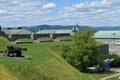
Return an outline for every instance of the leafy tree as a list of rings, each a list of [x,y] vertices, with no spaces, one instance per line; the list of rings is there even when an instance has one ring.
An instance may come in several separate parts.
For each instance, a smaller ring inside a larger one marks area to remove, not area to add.
[[[95,32],[95,30],[89,30],[86,28],[81,29],[80,31],[76,32],[73,38],[71,45],[71,50],[69,54],[67,55],[66,59],[68,62],[69,63],[80,70],[80,71],[84,71],[88,68],[86,67],[93,66],[96,61],[96,58],[98,54],[98,45],[96,41],[94,40],[93,36]]]

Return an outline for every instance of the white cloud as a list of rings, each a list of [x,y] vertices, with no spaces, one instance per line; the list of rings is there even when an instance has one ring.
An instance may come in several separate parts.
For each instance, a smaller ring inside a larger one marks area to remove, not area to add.
[[[114,24],[120,20],[120,15],[117,14],[120,14],[120,0],[102,0],[104,1],[99,2],[101,1],[97,2],[99,1],[88,2],[77,4],[75,4],[71,6],[66,7],[60,10],[59,13],[63,15],[62,16],[65,18],[67,18],[71,19],[69,18],[75,19],[74,22],[75,23],[76,23],[75,21],[76,19],[78,23],[82,25],[92,25],[96,26],[111,25],[120,25],[120,23],[118,24]],[[69,21],[72,22],[72,21],[73,20]]]
[[[54,8],[57,6],[55,4],[50,2],[51,3],[48,3],[44,5],[43,4],[43,9],[47,9]]]
[[[48,9],[43,9],[43,5],[49,4],[47,6],[50,8],[54,7],[55,5],[54,3],[54,6],[52,2],[51,4],[49,0],[0,0],[0,22],[1,20],[0,24],[4,26],[11,26],[15,25],[13,26],[32,25],[38,24],[42,23],[39,21],[43,19],[40,19],[47,14],[51,13],[52,12],[51,8],[50,10]],[[34,23],[37,19],[39,23]],[[15,22],[14,24],[12,23]],[[17,24],[18,23],[20,24]]]
[[[120,0],[105,0],[99,1],[87,2],[83,3],[73,4],[70,6],[64,7],[57,10],[59,11],[52,9],[54,8],[58,5],[54,3],[49,0],[0,0],[0,24],[4,26],[20,26],[27,25],[25,26],[33,25],[46,24],[50,24],[54,25],[57,24],[66,25],[75,24],[77,23],[81,25],[91,25],[95,26],[112,25],[120,25],[120,21],[119,23],[120,17]]]

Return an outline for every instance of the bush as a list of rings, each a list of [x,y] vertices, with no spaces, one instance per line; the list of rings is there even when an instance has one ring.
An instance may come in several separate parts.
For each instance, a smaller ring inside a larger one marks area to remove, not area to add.
[[[93,64],[94,60],[95,62],[98,55],[98,48],[99,46],[97,42],[93,37],[95,32],[95,30],[89,30],[86,28],[81,29],[80,31],[76,32],[74,36],[73,37],[71,44],[70,48],[71,46],[71,49],[70,54],[65,58],[67,58],[67,62],[69,63],[76,68],[81,71],[86,71],[89,66],[93,66],[90,64]]]
[[[70,45],[63,45],[62,50],[62,56],[65,60],[67,56],[67,55],[70,51]]]

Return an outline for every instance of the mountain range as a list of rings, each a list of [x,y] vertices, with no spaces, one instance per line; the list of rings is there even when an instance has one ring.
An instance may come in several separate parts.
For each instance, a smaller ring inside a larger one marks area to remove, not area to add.
[[[25,26],[21,26],[22,28],[30,31],[34,31],[43,30],[47,30],[60,29],[71,29],[77,25],[70,25],[66,26],[58,25],[38,25],[36,26],[31,26],[29,27]],[[120,26],[102,26],[98,27],[90,26],[86,26],[87,27],[89,28],[87,29],[96,29],[97,31],[102,30],[120,30]],[[79,28],[86,27],[84,26],[78,26],[81,27]]]

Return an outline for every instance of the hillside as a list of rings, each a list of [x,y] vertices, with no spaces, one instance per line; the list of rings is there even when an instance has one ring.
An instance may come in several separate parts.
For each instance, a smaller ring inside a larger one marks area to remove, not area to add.
[[[1,36],[0,37],[0,45],[7,44],[11,43],[8,41],[10,40],[8,40],[5,38]]]
[[[0,37],[0,50],[7,48],[5,47],[11,44],[10,41],[5,38],[1,36]]]
[[[112,74],[103,74],[105,75],[99,74],[88,74],[82,73],[77,70],[63,60],[64,59],[60,57],[57,52],[50,49],[49,46],[62,45],[69,44],[69,42],[53,42],[49,43],[50,42],[46,43],[41,43],[23,44],[18,44],[18,46],[24,47],[28,49],[28,51],[27,52],[23,52],[23,55],[27,55],[32,57],[32,60],[24,59],[18,59],[6,58],[0,57],[0,80],[100,80],[98,79],[104,76],[110,75]],[[5,47],[5,45],[2,45],[2,47]]]

